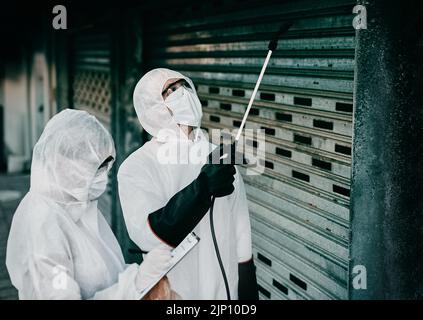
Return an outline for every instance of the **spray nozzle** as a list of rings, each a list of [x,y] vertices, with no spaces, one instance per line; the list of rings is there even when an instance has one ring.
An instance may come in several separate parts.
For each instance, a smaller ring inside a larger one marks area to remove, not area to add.
[[[279,29],[275,34],[273,38],[269,43],[268,48],[269,50],[274,51],[276,50],[278,41],[279,39],[282,35],[283,34],[288,31],[293,24],[293,22],[289,21],[282,24]]]

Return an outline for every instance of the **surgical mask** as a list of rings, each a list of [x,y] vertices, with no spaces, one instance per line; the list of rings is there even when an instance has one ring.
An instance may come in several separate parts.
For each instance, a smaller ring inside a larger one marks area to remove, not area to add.
[[[181,125],[186,125],[194,127],[199,127],[201,123],[202,113],[202,107],[198,97],[190,88],[186,88],[185,86],[181,86],[167,97],[165,103],[170,110],[172,111],[175,122]]]
[[[101,172],[97,172],[97,173],[93,179],[88,193],[88,200],[95,200],[97,199],[103,194],[107,187],[108,179],[108,174],[107,170],[105,170]]]

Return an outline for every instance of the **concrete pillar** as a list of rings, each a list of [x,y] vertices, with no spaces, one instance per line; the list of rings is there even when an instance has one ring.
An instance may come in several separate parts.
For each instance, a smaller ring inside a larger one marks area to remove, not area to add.
[[[351,299],[394,299],[423,298],[423,155],[422,50],[423,41],[422,18],[423,8],[420,0],[391,1],[374,0],[365,2],[367,10],[368,30],[357,30],[356,74],[353,159],[351,205],[351,243],[350,286],[349,290]],[[367,271],[367,289],[355,289],[353,269],[356,265],[363,265]]]

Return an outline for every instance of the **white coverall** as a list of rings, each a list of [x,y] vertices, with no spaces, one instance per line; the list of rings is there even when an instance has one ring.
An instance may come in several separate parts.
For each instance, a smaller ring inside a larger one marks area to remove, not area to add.
[[[126,225],[131,238],[143,251],[148,251],[161,243],[161,239],[152,231],[147,218],[150,213],[165,206],[171,197],[188,185],[199,175],[202,163],[185,163],[181,160],[176,164],[164,164],[159,162],[157,155],[164,149],[172,150],[175,145],[190,148],[199,144],[210,146],[202,134],[194,142],[187,138],[171,115],[161,94],[166,81],[172,78],[185,79],[196,93],[192,81],[180,73],[167,69],[161,68],[152,70],[142,77],[134,91],[134,106],[141,126],[154,137],[129,156],[120,167],[118,175],[119,193]],[[217,240],[229,284],[232,299],[237,299],[238,273],[238,263],[250,260],[252,256],[250,223],[244,184],[241,176],[237,170],[234,183],[235,191],[228,196],[216,198],[214,209],[214,223]],[[183,299],[226,299],[226,291],[213,244],[210,230],[209,213],[207,213],[193,231],[201,238],[200,242],[168,275],[171,286]],[[174,137],[161,137],[162,128],[174,133]],[[194,112],[193,117],[197,116],[202,113]]]
[[[105,219],[97,207],[97,200],[89,197],[93,181],[100,164],[110,156],[115,157],[115,150],[111,136],[95,118],[84,111],[64,110],[52,118],[47,124],[33,151],[30,189],[21,202],[14,215],[7,245],[6,265],[13,284],[18,290],[20,299],[139,299],[140,295],[135,284],[139,268],[137,264],[125,265],[120,246]],[[112,160],[104,169],[106,176],[112,165]],[[95,190],[98,196],[105,190],[105,184],[102,190]]]

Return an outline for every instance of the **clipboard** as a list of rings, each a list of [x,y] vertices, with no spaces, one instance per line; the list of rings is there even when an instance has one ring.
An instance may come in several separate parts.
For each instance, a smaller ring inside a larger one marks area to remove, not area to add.
[[[160,280],[180,262],[198,243],[201,239],[192,231],[178,246],[171,251],[171,255],[172,257],[170,261],[170,266],[147,287],[141,291],[141,295],[140,299],[142,299]]]

